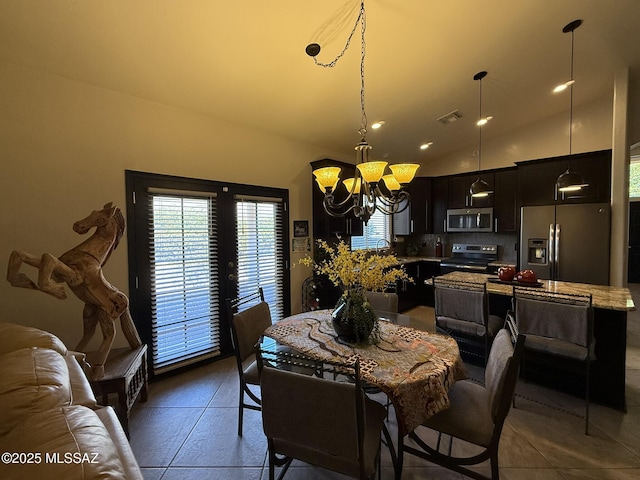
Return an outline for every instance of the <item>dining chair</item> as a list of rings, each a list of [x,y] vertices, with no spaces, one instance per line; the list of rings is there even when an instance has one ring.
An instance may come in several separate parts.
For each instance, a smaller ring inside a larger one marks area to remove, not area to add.
[[[328,362],[319,365],[316,360],[288,352],[277,352],[260,349],[257,354],[261,372],[261,385],[263,429],[268,443],[269,479],[274,480],[276,466],[282,467],[278,479],[282,479],[293,459],[356,478],[365,479],[373,478],[380,467],[381,434],[385,436],[386,441],[391,441],[384,424],[385,408],[365,395],[362,389],[359,360],[349,364]],[[300,374],[295,369],[315,369],[316,376]]]
[[[525,339],[523,335],[514,336],[508,329],[501,329],[497,334],[491,348],[485,371],[485,387],[471,380],[458,381],[449,390],[450,406],[426,420],[422,425],[408,435],[417,444],[417,448],[406,444],[404,438],[398,441],[398,464],[396,472],[397,480],[401,475],[404,454],[410,454],[427,460],[472,478],[483,480],[489,479],[499,480],[498,448],[503,426],[508,414],[518,377],[519,366]],[[468,456],[456,456],[452,454],[452,445],[454,437],[482,448],[481,452]],[[436,446],[432,447],[419,435],[418,430],[426,427],[438,431]],[[491,461],[491,477],[486,477],[477,471],[467,468],[487,460]],[[441,451],[441,434],[450,435],[450,442],[445,452]]]
[[[461,350],[470,355],[478,356],[477,352],[472,347],[477,347],[479,342],[483,350],[483,359],[485,366],[491,343],[496,334],[504,324],[504,319],[500,317],[489,313],[489,307],[488,296],[485,282],[480,283],[433,277],[436,325],[454,337],[458,341]]]
[[[255,347],[265,329],[272,324],[269,306],[264,300],[263,289],[259,289],[245,296],[233,299],[226,298],[228,318],[240,382],[238,421],[238,435],[242,437],[243,423],[243,409],[260,410],[261,401],[257,394],[251,389],[250,385],[259,386],[260,382],[259,372],[255,357]],[[249,399],[245,401],[245,395]]]
[[[592,296],[566,293],[541,291],[529,288],[513,287],[513,297],[515,320],[519,332],[527,337],[524,361],[528,359],[546,363],[556,357],[568,360],[565,365],[570,369],[576,367],[580,374],[584,374],[585,420],[585,434],[588,436],[590,388],[590,366],[595,357],[594,348]],[[523,372],[526,376],[526,362],[523,366]]]
[[[373,311],[383,311],[397,313],[398,311],[398,297],[397,293],[389,292],[380,292],[366,291],[365,295]]]

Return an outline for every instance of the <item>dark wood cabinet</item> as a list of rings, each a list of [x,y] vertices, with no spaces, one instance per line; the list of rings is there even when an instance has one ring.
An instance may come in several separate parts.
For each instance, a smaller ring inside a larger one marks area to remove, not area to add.
[[[335,217],[328,214],[325,210],[323,204],[324,195],[318,186],[312,173],[311,185],[312,191],[313,225],[313,230],[314,238],[331,239],[335,239],[337,235],[342,236],[359,236],[363,234],[363,222],[355,217],[351,212],[342,217]],[[352,177],[356,174],[354,165],[329,159],[317,160],[311,163],[312,171],[318,168],[329,166],[337,166],[341,168],[340,179]],[[343,201],[348,195],[346,187],[340,182],[334,193],[335,204]]]
[[[502,170],[498,170],[494,172],[494,192],[493,196],[495,232],[500,233],[509,233],[517,231],[517,198],[518,176],[517,168],[514,167]]]
[[[611,163],[611,150],[598,151],[525,162],[518,162],[518,198],[520,206],[546,205],[558,203],[593,203],[610,202]],[[581,173],[588,186],[579,191],[564,194],[555,192],[555,184],[558,177],[568,169]]]
[[[428,232],[428,207],[430,203],[431,185],[431,179],[424,177],[417,177],[406,187],[411,198],[407,209],[397,214],[394,214],[392,218],[393,224],[393,234],[398,235],[423,234]]]
[[[436,177],[431,179],[431,216],[432,220],[427,233],[440,234],[446,233],[446,221],[449,181],[449,177]]]
[[[489,207],[493,206],[493,195],[481,198],[472,198],[470,192],[470,187],[479,177],[478,172],[471,174],[465,174],[450,176],[449,179],[447,208],[485,207]],[[494,188],[494,174],[490,171],[481,172],[480,178],[486,182],[490,188]]]

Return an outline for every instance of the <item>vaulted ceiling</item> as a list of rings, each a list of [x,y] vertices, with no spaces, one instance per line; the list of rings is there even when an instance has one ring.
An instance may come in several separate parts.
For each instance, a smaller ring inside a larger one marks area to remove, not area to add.
[[[359,0],[326,0],[319,2],[288,0],[225,2],[217,0],[48,0],[0,1],[0,59],[93,85],[325,147],[330,150],[351,152],[359,139],[360,109],[360,42],[358,30],[343,58],[332,69],[318,67],[305,52],[306,45],[316,41],[322,45],[319,61],[330,61],[341,51],[354,24]],[[483,113],[495,116],[482,135],[489,138],[569,109],[569,95],[552,95],[551,88],[569,78],[571,37],[561,29],[575,18],[585,23],[575,32],[575,69],[574,106],[611,94],[615,72],[628,65],[635,73],[640,67],[640,0],[367,0],[366,63],[366,106],[369,121],[385,120],[385,127],[367,134],[376,156],[388,156],[388,160],[426,162],[477,142],[478,86],[472,76],[481,69],[489,72],[483,83]],[[458,109],[464,116],[453,125],[444,126],[435,119]],[[426,141],[435,142],[427,151],[420,151],[417,146]]]

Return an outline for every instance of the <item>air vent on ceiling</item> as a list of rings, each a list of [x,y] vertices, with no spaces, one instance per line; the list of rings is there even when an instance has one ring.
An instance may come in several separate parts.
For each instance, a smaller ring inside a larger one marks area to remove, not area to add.
[[[445,125],[451,124],[461,118],[462,118],[463,114],[459,111],[455,110],[437,119],[438,122]]]

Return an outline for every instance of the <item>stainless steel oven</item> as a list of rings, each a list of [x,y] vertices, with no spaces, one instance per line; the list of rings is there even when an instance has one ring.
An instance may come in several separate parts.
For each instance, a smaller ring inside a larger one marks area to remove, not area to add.
[[[441,260],[440,267],[440,273],[443,274],[455,271],[460,271],[472,273],[488,273],[488,264],[498,259],[498,247],[494,244],[453,244],[452,249],[452,257]]]

